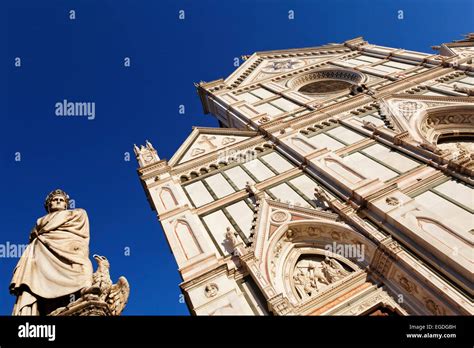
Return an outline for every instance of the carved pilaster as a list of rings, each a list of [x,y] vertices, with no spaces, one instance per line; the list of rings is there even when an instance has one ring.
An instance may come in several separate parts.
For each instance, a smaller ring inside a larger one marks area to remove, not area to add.
[[[287,298],[282,295],[284,294],[279,294],[268,300],[269,306],[269,310],[273,312],[274,314],[279,315],[288,315],[293,314],[293,307]]]
[[[393,262],[397,254],[402,251],[400,245],[390,237],[388,237],[381,241],[378,247],[375,252],[374,258],[370,265],[370,271],[376,275],[386,277],[389,272]]]

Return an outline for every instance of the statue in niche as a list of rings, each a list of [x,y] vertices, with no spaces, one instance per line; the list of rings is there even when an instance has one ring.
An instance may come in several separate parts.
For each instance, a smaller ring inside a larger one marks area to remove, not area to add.
[[[293,280],[296,291],[301,299],[305,300],[313,296],[326,288],[327,286],[340,280],[347,276],[350,272],[343,267],[336,259],[329,257],[324,257],[320,255],[302,257],[297,263],[294,271]]]
[[[306,273],[302,269],[298,268],[296,269],[298,269],[297,273],[293,276],[296,289],[300,297],[304,299],[304,298],[311,297],[311,296],[313,292],[313,287],[311,283],[310,285],[310,280]]]
[[[341,279],[348,275],[349,273],[336,259],[332,258],[326,257],[322,263],[322,270],[327,280],[331,283],[332,283]]]
[[[310,283],[314,289],[319,290],[320,285],[328,285],[329,283],[327,279],[324,274],[319,267],[319,265],[316,261],[310,260],[308,263],[308,271],[310,282]]]
[[[98,269],[93,275],[93,268],[89,256],[89,223],[86,211],[82,209],[69,209],[69,196],[62,190],[56,189],[47,196],[44,206],[48,214],[38,219],[30,234],[29,244],[22,255],[14,270],[9,289],[12,294],[17,297],[12,315],[119,315],[125,306],[129,295],[129,286],[127,281],[123,276],[116,285],[111,283],[109,272],[109,264],[106,258],[101,256],[94,256],[99,265]]]

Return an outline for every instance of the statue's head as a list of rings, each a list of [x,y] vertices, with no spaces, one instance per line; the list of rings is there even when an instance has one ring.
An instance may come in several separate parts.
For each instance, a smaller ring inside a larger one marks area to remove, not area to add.
[[[47,212],[50,213],[57,211],[64,210],[68,209],[69,205],[69,197],[65,192],[60,189],[56,189],[48,194],[45,201],[44,206]]]

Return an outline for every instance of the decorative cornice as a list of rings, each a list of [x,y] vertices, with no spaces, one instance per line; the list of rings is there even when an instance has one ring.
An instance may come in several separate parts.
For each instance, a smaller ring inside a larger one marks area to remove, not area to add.
[[[169,168],[167,161],[166,160],[163,160],[159,161],[137,169],[139,176],[143,177],[150,174],[151,173],[157,174],[159,172],[164,172],[169,171],[170,166]]]
[[[219,159],[219,153],[223,149],[217,149],[205,155],[189,161],[170,167],[170,173],[173,175],[177,175],[197,169],[197,170],[204,165],[209,164]],[[242,141],[235,144],[231,146],[225,148],[229,150],[238,150],[242,151],[260,145],[262,145],[268,142],[262,135],[257,135],[253,137]]]
[[[189,291],[192,288],[196,286],[202,285],[210,279],[222,274],[228,274],[229,270],[227,264],[228,263],[222,263],[222,264],[214,268],[207,272],[203,273],[192,279],[181,283],[179,287],[185,291]]]
[[[388,99],[411,99],[425,101],[430,101],[449,102],[470,103],[474,103],[474,97],[454,96],[439,96],[419,95],[403,93],[398,94],[393,94],[385,98]]]

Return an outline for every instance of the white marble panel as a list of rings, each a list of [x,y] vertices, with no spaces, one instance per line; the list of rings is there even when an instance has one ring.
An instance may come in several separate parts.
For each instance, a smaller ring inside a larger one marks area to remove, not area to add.
[[[283,202],[289,201],[289,202],[293,204],[300,203],[302,207],[303,206],[305,206],[309,204],[289,186],[284,183],[269,189],[270,192]]]
[[[384,122],[380,119],[376,117],[371,115],[368,115],[361,118],[361,119],[368,122],[371,122],[377,126],[383,126],[384,124]]]
[[[308,141],[318,149],[326,148],[330,150],[334,151],[341,148],[346,146],[344,144],[332,138],[325,134],[321,133],[319,134],[308,138]]]
[[[377,62],[381,60],[381,58],[374,57],[370,56],[362,55],[357,57],[358,60],[366,61],[372,63],[373,63]]]
[[[365,137],[347,128],[342,126],[338,126],[326,132],[327,133],[347,144],[352,144],[365,138]]]
[[[232,168],[225,171],[225,173],[233,183],[236,186],[240,189],[244,189],[246,185],[247,181],[254,185],[255,181],[239,166],[237,166]]]
[[[239,100],[244,100],[249,103],[252,104],[261,100],[261,99],[247,92],[241,94],[236,96]]]
[[[272,105],[268,103],[266,103],[253,107],[260,113],[265,113],[271,116],[275,116],[283,113],[285,111],[283,111]]]
[[[207,226],[210,232],[214,238],[219,248],[224,254],[228,254],[228,250],[226,248],[226,242],[225,244],[226,236],[226,231],[227,227],[232,227],[232,225],[223,212],[220,210],[205,216],[203,219]]]
[[[358,59],[359,57],[351,59],[350,59],[343,61],[344,64],[348,64],[354,67],[359,66],[366,65],[370,64],[370,62],[363,60]]]
[[[457,182],[450,180],[434,188],[434,190],[443,194],[444,195],[449,197],[463,205],[472,209],[474,209],[474,189],[470,188],[466,185]]]
[[[472,229],[474,229],[474,216],[467,211],[430,191],[428,191],[414,198],[416,202],[437,215],[443,218],[442,223],[454,230],[461,233],[466,233]]]
[[[288,181],[302,192],[306,197],[307,198],[311,200],[315,199],[314,194],[314,189],[318,186],[316,182],[315,182],[305,175],[303,175]]]
[[[462,88],[466,88],[470,89],[474,86],[473,85],[459,81],[456,81],[452,83],[449,83],[454,86],[455,84],[458,87]]]
[[[263,88],[258,88],[256,89],[251,91],[251,93],[263,99],[269,98],[274,96],[275,95],[271,92]]]
[[[387,66],[392,67],[398,69],[406,70],[415,67],[415,65],[407,64],[393,61],[389,61],[389,62],[384,63],[384,66]]]
[[[378,71],[382,72],[386,74],[394,73],[395,72],[400,71],[400,69],[387,66],[386,66],[382,64],[372,67],[374,69]]]
[[[371,156],[392,167],[398,170],[403,173],[408,171],[420,165],[413,160],[395,151],[391,151],[391,149],[385,146],[379,144],[375,144],[366,148],[362,152]]]
[[[226,209],[232,217],[236,222],[239,227],[248,239],[250,236],[251,229],[253,218],[253,211],[244,201],[240,201],[236,203],[226,207]]]
[[[213,201],[213,198],[204,185],[201,181],[200,181],[193,183],[184,187],[184,188],[190,197],[194,205],[197,207],[204,205]]]
[[[291,111],[298,108],[300,106],[284,98],[279,98],[271,102],[273,105],[286,111]]]
[[[357,152],[343,158],[344,163],[348,165],[356,171],[362,175],[367,178],[374,179],[378,178],[382,181],[386,181],[398,175],[397,173],[393,171],[362,154]]]
[[[244,164],[245,168],[249,170],[252,174],[254,176],[260,181],[263,181],[275,175],[273,172],[260,161],[257,159],[255,159],[251,161]]]
[[[266,155],[262,156],[262,159],[265,161],[279,173],[282,173],[293,168],[293,166],[289,162],[276,152],[273,152]]]
[[[467,76],[467,77],[460,79],[459,81],[467,84],[474,85],[474,77]]]
[[[235,192],[233,188],[221,174],[216,174],[204,179],[211,188],[218,198],[221,198]]]

